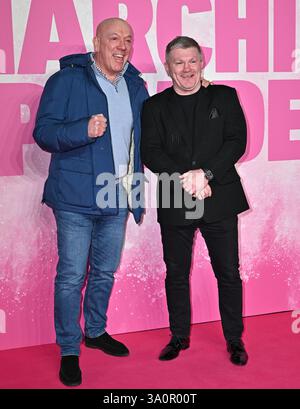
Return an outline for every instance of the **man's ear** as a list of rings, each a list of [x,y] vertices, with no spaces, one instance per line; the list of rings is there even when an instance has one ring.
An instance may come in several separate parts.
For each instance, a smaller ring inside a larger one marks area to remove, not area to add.
[[[169,67],[167,62],[164,63],[164,67],[166,71],[166,72],[168,75],[169,77],[170,75]]]
[[[99,39],[96,35],[93,39],[94,51],[97,52],[99,51]]]

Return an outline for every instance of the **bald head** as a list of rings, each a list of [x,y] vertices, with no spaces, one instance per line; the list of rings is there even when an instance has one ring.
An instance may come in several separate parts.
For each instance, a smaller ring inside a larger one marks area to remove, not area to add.
[[[119,18],[110,18],[101,22],[98,26],[96,31],[96,35],[93,40],[95,53],[94,56],[95,61],[107,78],[113,81],[116,77],[123,69],[129,58],[132,49],[133,33],[131,26],[124,20]]]
[[[126,27],[133,35],[133,31],[130,25],[124,20],[120,18],[115,17],[113,18],[109,18],[104,20],[98,24],[96,31],[96,35],[97,37],[101,37],[105,32],[114,26],[118,26],[119,27],[123,26],[124,28]]]

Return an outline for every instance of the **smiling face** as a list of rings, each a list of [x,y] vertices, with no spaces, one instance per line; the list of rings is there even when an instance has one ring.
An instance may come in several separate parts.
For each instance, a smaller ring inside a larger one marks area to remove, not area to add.
[[[126,22],[120,19],[110,19],[103,22],[98,26],[97,33],[93,40],[95,53],[94,57],[97,65],[101,68],[104,73],[110,80],[114,80],[119,72],[120,73],[128,60],[132,48],[133,34],[130,25]]]
[[[203,62],[200,54],[196,47],[190,47],[188,48],[175,48],[171,50],[168,56],[167,62],[165,64],[165,68],[168,74],[171,78],[173,83],[173,87],[176,93],[183,95],[187,95],[192,94],[196,92],[200,89],[201,85],[201,73],[203,66]]]

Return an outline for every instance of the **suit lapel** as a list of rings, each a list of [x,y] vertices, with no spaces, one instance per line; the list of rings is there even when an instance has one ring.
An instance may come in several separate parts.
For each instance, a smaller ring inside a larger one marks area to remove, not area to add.
[[[209,118],[209,110],[211,105],[212,99],[211,85],[210,84],[207,88],[201,87],[201,91],[199,92],[196,106],[195,121],[195,129],[194,138],[197,139],[201,137],[201,131],[203,127],[207,126],[207,121]]]

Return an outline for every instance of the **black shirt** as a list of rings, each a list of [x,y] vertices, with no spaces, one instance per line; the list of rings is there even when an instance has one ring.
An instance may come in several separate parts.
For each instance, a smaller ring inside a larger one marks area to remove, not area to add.
[[[194,134],[195,132],[195,124],[196,108],[199,92],[200,94],[201,88],[197,91],[197,92],[192,94],[186,95],[180,95],[176,93],[173,88],[174,93],[176,96],[176,100],[178,104],[183,112],[186,123],[187,132],[186,134],[188,137],[193,147]]]

